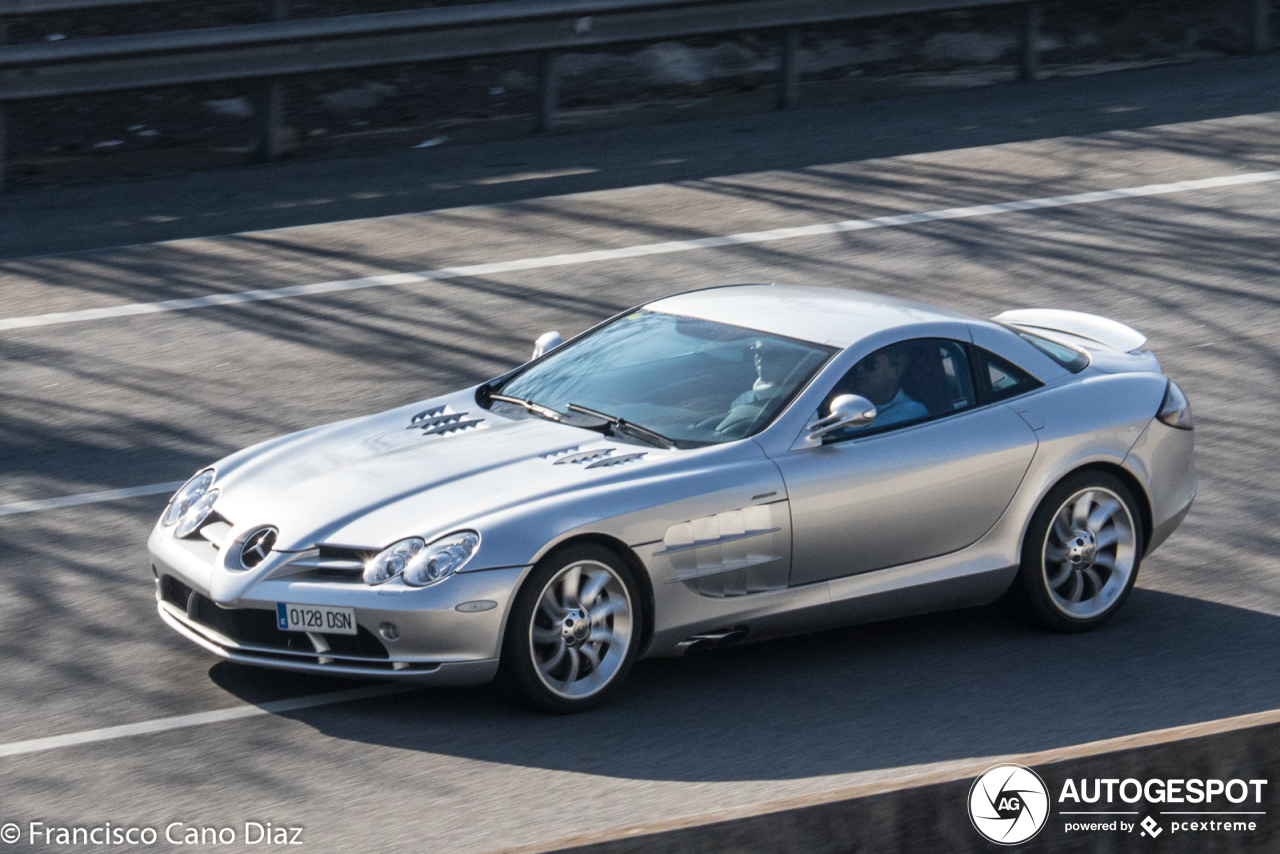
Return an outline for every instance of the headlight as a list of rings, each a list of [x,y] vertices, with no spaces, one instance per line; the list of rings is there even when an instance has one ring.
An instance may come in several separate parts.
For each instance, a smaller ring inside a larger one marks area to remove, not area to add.
[[[207,470],[199,473],[193,477],[177,491],[171,500],[162,517],[162,525],[167,526],[173,525],[207,493],[213,482],[216,475],[213,470]]]
[[[411,560],[422,552],[426,545],[422,538],[410,538],[398,542],[379,553],[366,564],[363,573],[363,579],[367,584],[374,585],[381,584],[394,578],[402,573]]]
[[[200,527],[210,514],[221,491],[215,488],[206,493],[197,501],[180,517],[174,532],[174,536],[180,538],[185,537]]]
[[[479,544],[479,535],[471,531],[462,531],[439,539],[428,545],[420,538],[411,538],[400,541],[385,549],[366,564],[363,575],[364,582],[373,585],[382,584],[400,575],[406,584],[420,587],[434,583],[457,571],[471,558]]]
[[[478,533],[468,531],[453,534],[432,543],[410,562],[403,575],[404,582],[412,586],[425,586],[439,581],[455,572],[468,562],[478,547],[480,540]]]
[[[1165,395],[1160,409],[1156,416],[1158,420],[1172,427],[1189,430],[1193,429],[1193,421],[1189,402],[1182,390],[1175,382],[1169,380]]]

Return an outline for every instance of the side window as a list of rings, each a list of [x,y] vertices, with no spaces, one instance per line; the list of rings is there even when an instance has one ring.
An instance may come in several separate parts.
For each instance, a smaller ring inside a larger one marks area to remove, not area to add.
[[[984,396],[988,402],[999,402],[1025,393],[1041,387],[1043,383],[1010,362],[988,351],[978,348],[979,360],[979,382],[983,383]]]
[[[870,400],[877,407],[877,416],[871,424],[861,428],[848,428],[828,434],[827,442],[871,434],[940,417],[975,406],[973,381],[965,344],[947,339],[921,338],[896,343],[877,350],[860,360],[835,386],[823,402],[822,415],[827,414],[832,399],[843,394],[858,394]]]

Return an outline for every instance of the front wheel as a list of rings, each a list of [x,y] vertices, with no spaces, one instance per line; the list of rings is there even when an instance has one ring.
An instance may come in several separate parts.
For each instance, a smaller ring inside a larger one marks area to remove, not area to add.
[[[1105,472],[1081,472],[1065,478],[1044,499],[1033,518],[1023,545],[1021,567],[1012,592],[1036,621],[1052,629],[1065,632],[1081,632],[1101,626],[1117,612],[1127,598],[1135,583],[1142,555],[1143,533],[1136,503],[1128,488],[1117,478]]]
[[[641,598],[630,569],[611,551],[598,545],[579,545],[554,554],[536,567],[519,592],[506,629],[502,661],[503,678],[530,704],[558,714],[582,711],[602,704],[619,689],[637,656],[642,623]]]

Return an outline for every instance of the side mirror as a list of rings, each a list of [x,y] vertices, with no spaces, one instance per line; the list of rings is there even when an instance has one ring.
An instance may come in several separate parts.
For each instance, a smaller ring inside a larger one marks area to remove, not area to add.
[[[859,395],[845,394],[836,397],[831,403],[830,414],[811,425],[807,440],[814,441],[819,439],[825,434],[844,427],[861,427],[872,423],[877,415],[876,407],[867,399]]]
[[[563,342],[561,334],[557,331],[551,331],[544,334],[537,338],[535,342],[533,353],[531,358],[536,359],[548,352],[560,346]]]

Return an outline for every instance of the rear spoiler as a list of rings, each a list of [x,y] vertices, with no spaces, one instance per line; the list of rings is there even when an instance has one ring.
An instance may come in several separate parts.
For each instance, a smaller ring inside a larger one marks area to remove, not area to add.
[[[1099,345],[1123,353],[1135,353],[1146,343],[1147,337],[1133,328],[1114,320],[1100,316],[1076,311],[1052,309],[1025,309],[1004,312],[991,319],[997,322],[1023,329],[1029,332],[1046,332],[1069,336],[1066,343],[1075,343],[1092,350]],[[1073,342],[1069,338],[1081,339]]]

